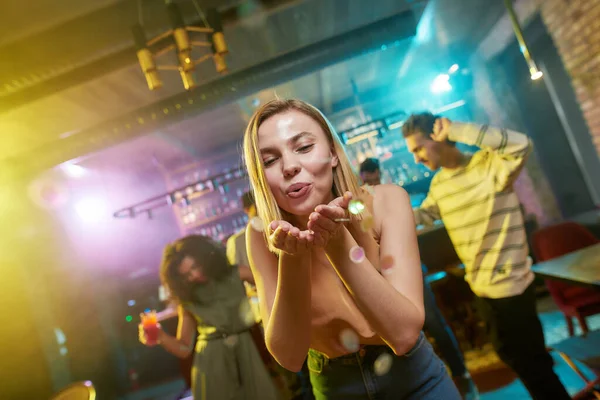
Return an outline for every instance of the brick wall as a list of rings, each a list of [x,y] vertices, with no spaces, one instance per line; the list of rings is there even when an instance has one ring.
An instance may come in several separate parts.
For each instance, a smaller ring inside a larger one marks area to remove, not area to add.
[[[570,75],[575,92],[598,154],[600,155],[600,0],[537,0],[540,7],[542,17],[564,63],[566,71]]]

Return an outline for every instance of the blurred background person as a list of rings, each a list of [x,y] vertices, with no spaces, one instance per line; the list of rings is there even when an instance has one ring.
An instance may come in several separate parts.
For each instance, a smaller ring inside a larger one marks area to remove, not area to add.
[[[278,393],[259,353],[251,334],[251,328],[254,324],[238,268],[229,264],[224,249],[212,239],[198,235],[190,235],[176,241],[165,248],[161,268],[161,280],[173,298],[178,302],[178,320],[177,336],[172,336],[160,329],[156,341],[149,340],[147,331],[141,324],[139,330],[140,341],[148,346],[159,345],[175,356],[185,358],[195,350],[194,365],[192,371],[192,392],[195,399],[279,399]],[[194,350],[195,329],[199,335]]]
[[[250,300],[253,311],[256,317],[257,322],[260,322],[260,313],[258,309],[258,300],[254,283],[254,279],[249,264],[246,249],[246,245],[245,226],[228,238],[226,245],[226,252],[228,260],[231,265],[237,265],[240,271],[240,276],[243,276],[244,283],[247,295]],[[256,209],[251,192],[247,191],[240,198],[244,212],[248,218],[248,221],[252,222],[253,218],[256,217]]]
[[[381,177],[380,164],[378,159],[374,158],[366,158],[360,165],[359,171],[361,179],[363,183],[371,186],[375,186],[381,184]]]
[[[412,114],[401,128],[408,148],[417,163],[421,163],[433,171],[439,170],[432,180],[428,195],[419,208],[414,208],[415,224],[431,225],[435,220],[442,220],[458,255],[465,265],[465,278],[475,295],[480,313],[487,324],[492,342],[499,357],[515,371],[534,399],[566,399],[570,397],[553,369],[553,360],[546,348],[541,322],[537,314],[533,275],[520,203],[513,189],[513,184],[532,149],[532,144],[527,136],[517,132],[480,125],[455,122],[427,113]],[[465,154],[455,147],[456,142],[479,146],[480,150],[473,154]]]
[[[454,380],[462,396],[467,400],[473,400],[478,398],[478,391],[465,365],[464,357],[454,334],[436,303],[436,299],[430,284],[427,280],[427,267],[422,263],[422,268],[424,276],[424,286],[423,297],[425,309],[425,316],[424,329],[428,334],[432,336],[441,355],[448,365],[452,374]],[[381,184],[381,174],[378,160],[374,158],[368,158],[361,163],[359,168],[361,180],[366,184],[373,186]]]

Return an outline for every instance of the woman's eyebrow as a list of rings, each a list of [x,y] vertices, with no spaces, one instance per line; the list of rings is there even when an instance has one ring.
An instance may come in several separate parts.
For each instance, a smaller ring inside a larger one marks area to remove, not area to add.
[[[312,136],[315,136],[311,133],[309,132],[303,131],[293,136],[289,139],[288,138],[288,143],[295,143],[299,141],[302,138],[306,136],[314,137]]]
[[[315,136],[311,133],[306,131],[302,131],[289,138],[286,142],[289,144],[294,144],[304,137],[313,137]],[[260,148],[260,153],[271,153],[276,151],[277,150],[273,147],[268,146],[266,147]]]

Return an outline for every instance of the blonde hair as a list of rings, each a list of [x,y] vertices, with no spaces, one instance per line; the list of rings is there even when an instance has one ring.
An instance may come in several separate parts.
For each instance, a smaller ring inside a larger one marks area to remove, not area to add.
[[[279,207],[269,186],[265,175],[263,163],[258,143],[258,131],[261,125],[268,119],[276,115],[295,110],[303,113],[316,121],[323,130],[338,159],[338,163],[333,172],[333,194],[337,197],[341,196],[347,191],[351,191],[355,197],[361,192],[357,177],[351,165],[345,152],[344,147],[330,122],[318,109],[303,101],[295,99],[275,99],[258,108],[251,118],[245,131],[243,147],[244,153],[244,159],[248,173],[250,184],[254,195],[258,217],[263,221],[265,227],[264,231],[265,239],[271,251],[278,254],[278,250],[273,247],[268,239],[269,232],[268,224],[276,220],[289,220],[290,215]]]

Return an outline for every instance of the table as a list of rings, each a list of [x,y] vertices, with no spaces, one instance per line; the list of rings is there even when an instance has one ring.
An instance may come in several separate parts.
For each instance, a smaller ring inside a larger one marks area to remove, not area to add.
[[[435,225],[426,227],[420,227],[417,229],[418,243],[420,253],[421,261],[427,268],[429,272],[433,272],[446,270],[450,266],[454,266],[460,264],[460,260],[455,251],[446,229],[442,223],[436,223]]]
[[[577,285],[591,287],[600,289],[600,242],[598,244],[570,253],[560,257],[537,264],[532,267],[532,271],[541,278],[558,280]]]

